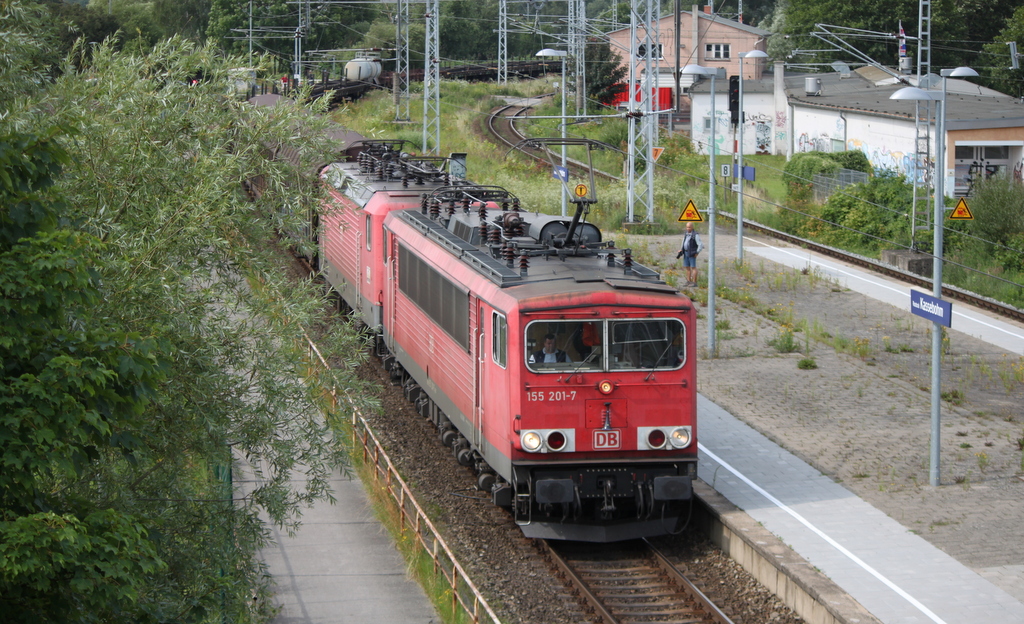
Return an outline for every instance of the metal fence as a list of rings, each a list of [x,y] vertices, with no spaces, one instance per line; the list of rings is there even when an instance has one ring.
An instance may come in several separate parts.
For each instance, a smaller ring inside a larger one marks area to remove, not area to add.
[[[392,507],[399,515],[400,527],[403,533],[408,528],[425,553],[432,559],[435,574],[441,573],[446,580],[451,596],[451,609],[454,614],[461,609],[474,624],[482,621],[497,624],[502,624],[480,592],[475,586],[442,537],[427,516],[400,475],[366,421],[357,410],[353,410],[351,423],[353,443],[361,445],[364,463],[371,470],[376,486],[384,488],[391,499]],[[312,340],[306,335],[310,362],[325,368],[330,368]],[[333,387],[329,392],[332,405],[337,403],[339,397]]]
[[[836,177],[827,176],[819,174],[815,174],[813,178],[814,196],[815,203],[824,203],[828,198],[832,194],[838,189],[845,188],[852,185],[866,182],[868,179],[868,174],[860,171],[845,169],[840,169]]]

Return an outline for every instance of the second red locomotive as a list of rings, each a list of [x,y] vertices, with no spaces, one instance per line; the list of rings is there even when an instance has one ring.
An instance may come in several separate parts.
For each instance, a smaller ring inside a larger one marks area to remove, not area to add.
[[[329,164],[322,175],[330,192],[321,219],[321,267],[329,283],[366,324],[379,331],[379,350],[392,375],[422,415],[431,419],[459,462],[476,470],[479,487],[489,493],[494,503],[511,509],[526,536],[593,541],[612,541],[671,532],[690,504],[697,462],[695,313],[691,301],[649,269],[632,261],[630,250],[617,248],[583,218],[592,199],[581,197],[573,219],[526,212],[506,189],[472,184],[464,179],[464,160],[402,155],[399,142],[364,141],[351,162]]]

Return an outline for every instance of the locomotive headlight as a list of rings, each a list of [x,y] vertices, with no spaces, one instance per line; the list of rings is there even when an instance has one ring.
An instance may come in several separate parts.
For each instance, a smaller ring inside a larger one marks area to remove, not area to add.
[[[531,452],[535,452],[540,449],[543,441],[541,435],[534,431],[526,431],[521,434],[521,443],[524,450]]]
[[[606,395],[611,393],[614,389],[614,386],[612,382],[608,380],[602,380],[598,385],[598,389],[601,393]]]
[[[688,426],[674,428],[670,436],[670,442],[673,447],[680,449],[685,448],[691,444],[691,428]]]

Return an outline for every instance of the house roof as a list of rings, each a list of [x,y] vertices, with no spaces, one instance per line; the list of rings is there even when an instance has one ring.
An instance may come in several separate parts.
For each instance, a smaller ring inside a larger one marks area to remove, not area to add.
[[[891,100],[890,96],[903,87],[914,85],[916,77],[909,76],[897,78],[877,68],[865,67],[849,73],[847,78],[837,73],[795,74],[785,76],[785,87],[788,100],[793,105],[817,108],[862,112],[882,116],[913,119],[915,112],[915,100]],[[947,129],[955,129],[959,126],[985,121],[991,124],[983,127],[1000,127],[1020,124],[1015,121],[1024,116],[1024,106],[1015,98],[964,80],[949,78],[947,82]],[[806,78],[821,80],[820,95],[807,95]],[[934,85],[930,89],[941,92],[942,79],[932,74],[921,82]]]
[[[890,100],[890,96],[902,87],[914,85],[916,76],[897,77],[879,68],[863,67],[847,74],[825,73],[790,74],[785,77],[785,88],[788,102],[794,106],[856,112],[886,117],[914,119],[916,103],[912,100]],[[947,130],[957,130],[1024,126],[1024,101],[961,79],[947,78]],[[766,93],[774,90],[773,78],[769,77],[761,80],[744,80],[744,93]],[[819,95],[807,95],[807,78],[821,81]],[[941,78],[931,73],[922,83],[930,84],[937,93],[941,91]],[[707,80],[689,87],[691,93],[706,93],[711,89]],[[724,94],[728,86],[718,86],[725,80],[719,79],[715,89]]]
[[[698,19],[713,23],[721,24],[739,30],[761,37],[767,37],[772,34],[770,31],[765,30],[746,24],[724,18],[719,15],[710,15],[697,11]],[[658,21],[674,20],[674,13],[662,16]],[[615,29],[617,30],[608,31],[607,35],[614,33],[625,31],[629,31],[630,27]],[[684,14],[689,14],[693,11],[680,11]]]

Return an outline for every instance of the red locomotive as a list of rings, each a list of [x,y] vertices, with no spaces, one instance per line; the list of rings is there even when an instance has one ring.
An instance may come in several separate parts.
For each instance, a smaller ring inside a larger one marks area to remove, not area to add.
[[[363,141],[351,162],[329,164],[322,175],[329,190],[320,240],[322,270],[331,286],[368,326],[379,329],[379,348],[388,370],[420,412],[437,426],[441,440],[462,464],[476,469],[478,485],[499,505],[510,507],[526,536],[604,542],[672,532],[690,504],[697,463],[695,312],[690,300],[659,279],[657,272],[633,262],[629,249],[618,249],[584,218],[595,197],[584,185],[572,219],[522,211],[517,198],[504,189],[472,184],[464,179],[465,160],[402,155],[400,142]]]

